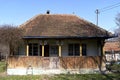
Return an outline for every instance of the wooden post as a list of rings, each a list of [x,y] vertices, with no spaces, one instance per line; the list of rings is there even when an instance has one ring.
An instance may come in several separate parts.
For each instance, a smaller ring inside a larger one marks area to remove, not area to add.
[[[104,43],[104,39],[101,43],[101,59],[100,57],[101,61],[100,59],[101,71],[103,67],[104,69],[105,67],[105,56]]]
[[[42,41],[42,55],[44,58],[44,41]]]
[[[101,43],[101,55],[104,56],[105,56],[105,52],[104,47],[105,42],[104,41],[106,40],[102,40]]]
[[[59,43],[59,57],[61,57],[61,45]]]
[[[80,43],[80,56],[82,56],[82,45]]]
[[[27,44],[26,56],[29,56],[29,45]]]

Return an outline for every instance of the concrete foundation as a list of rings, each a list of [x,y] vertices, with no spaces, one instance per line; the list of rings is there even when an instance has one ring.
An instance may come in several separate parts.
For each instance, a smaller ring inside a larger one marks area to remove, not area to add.
[[[28,69],[30,70],[23,68],[19,68],[15,69],[7,69],[7,74],[10,75],[35,75],[48,74],[46,75],[53,74],[89,74],[100,73],[99,70],[100,69],[82,69],[78,70],[70,69],[65,70],[53,69],[48,70],[47,68],[47,70],[39,69]]]

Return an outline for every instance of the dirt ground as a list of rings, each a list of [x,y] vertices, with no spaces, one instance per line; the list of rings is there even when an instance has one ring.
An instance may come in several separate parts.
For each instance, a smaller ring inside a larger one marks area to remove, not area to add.
[[[0,77],[4,77],[7,76],[6,72],[2,72],[1,74],[0,72]]]

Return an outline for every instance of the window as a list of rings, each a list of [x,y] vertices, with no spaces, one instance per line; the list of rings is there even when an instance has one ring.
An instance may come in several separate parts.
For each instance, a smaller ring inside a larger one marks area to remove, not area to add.
[[[40,50],[39,48],[40,51],[38,52],[38,44],[36,43],[33,43],[29,44],[29,56],[38,56],[39,53],[40,53],[41,56],[41,46],[40,48],[39,46]]]
[[[75,44],[74,48],[75,46],[75,55],[78,56],[80,55],[80,45],[79,44]]]
[[[49,45],[45,45],[44,48],[44,57],[49,57]]]
[[[87,48],[86,44],[82,44],[82,56],[86,56],[87,54]]]
[[[69,44],[69,49],[68,47],[69,55],[69,56],[73,56],[73,44]]]
[[[68,50],[69,54],[68,52],[69,56],[79,56],[80,54],[80,49],[79,51],[80,47],[79,49],[79,44],[69,44],[68,46]]]

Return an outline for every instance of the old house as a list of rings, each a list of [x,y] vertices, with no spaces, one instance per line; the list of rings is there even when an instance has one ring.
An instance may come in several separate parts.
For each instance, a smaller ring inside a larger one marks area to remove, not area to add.
[[[105,30],[85,20],[75,15],[61,14],[41,14],[34,17],[18,27],[24,29],[25,33],[23,38],[25,43],[25,44],[19,47],[18,55],[14,55],[9,57],[8,61],[8,65],[7,72],[10,75],[14,75],[39,74],[50,74],[71,73],[85,73],[94,72],[95,70],[99,70],[100,66],[103,70],[104,66],[104,58],[100,57],[103,56],[102,50],[103,51],[104,40],[112,37],[114,36]]]
[[[120,59],[120,48],[119,41],[116,39],[112,39],[114,40],[106,40],[106,42],[104,46],[104,49],[107,62],[108,61],[119,61]]]

